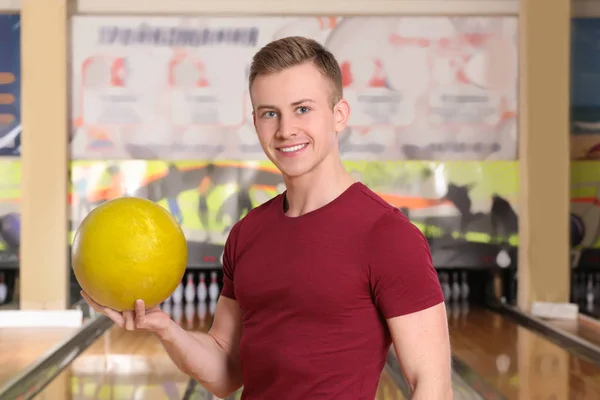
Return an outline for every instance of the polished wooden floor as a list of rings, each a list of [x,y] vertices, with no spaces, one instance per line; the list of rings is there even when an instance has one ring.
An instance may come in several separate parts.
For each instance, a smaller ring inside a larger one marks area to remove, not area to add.
[[[2,387],[10,381],[14,379],[38,360],[47,353],[51,351],[70,337],[78,330],[74,328],[2,328],[0,331],[0,387]]]
[[[600,368],[575,356],[542,337],[487,309],[472,306],[448,305],[448,317],[453,354],[472,371],[474,375],[498,392],[503,398],[523,400],[540,399],[600,399]],[[156,338],[144,332],[128,332],[115,327],[102,336],[80,356],[38,396],[38,400],[53,399],[181,399],[189,379],[175,367]],[[66,330],[22,333],[0,330],[1,353],[0,364],[4,369],[3,376],[14,375],[72,333]],[[201,320],[194,305],[170,314],[187,329],[206,330],[210,325],[210,314]],[[389,375],[383,371],[376,400],[399,400],[404,398]],[[213,397],[198,395],[192,398],[200,399]],[[461,394],[455,392],[455,400],[463,398]],[[240,398],[239,392],[231,398]]]
[[[580,314],[580,316],[577,320],[550,320],[548,321],[550,325],[576,337],[584,340],[600,348],[600,321]]]
[[[600,399],[600,367],[579,358],[537,334],[522,327],[494,312],[483,308],[448,306],[450,332],[453,354],[469,367],[486,382],[496,389],[507,399]]]
[[[127,399],[178,400],[182,398],[190,378],[179,371],[171,361],[157,339],[150,334],[143,332],[129,332],[114,326],[83,353],[54,381],[38,396],[35,400],[55,400],[58,396],[65,400],[102,399]],[[186,307],[176,313],[173,309],[171,313],[177,321],[177,315],[181,315],[180,323],[186,329],[206,331],[212,322],[209,313],[202,321],[198,315],[196,306]],[[376,400],[404,400],[401,391],[384,369],[380,380]],[[211,395],[202,396],[203,389],[199,387],[194,399],[214,399]],[[241,391],[230,397],[240,399]],[[191,318],[191,322],[185,317],[187,313]],[[285,398],[284,392],[281,399]]]

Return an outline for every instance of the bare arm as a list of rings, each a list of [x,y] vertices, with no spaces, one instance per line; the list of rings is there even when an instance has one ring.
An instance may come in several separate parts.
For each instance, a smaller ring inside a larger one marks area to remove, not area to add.
[[[235,298],[235,293],[233,283],[234,267],[236,263],[236,254],[237,242],[242,221],[234,225],[226,242],[222,258],[223,266],[223,287],[216,307],[212,325],[209,333],[191,332],[186,331],[169,319],[169,328],[157,331],[157,335],[172,360],[182,371],[191,376],[207,389],[220,398],[224,398],[242,386],[242,372],[239,352],[242,328],[242,312]]]
[[[242,374],[239,357],[239,348],[241,333],[241,311],[238,305],[237,301],[221,296],[218,301],[212,326],[208,333],[192,332],[185,330],[171,320],[169,328],[157,335],[170,357],[180,370],[191,376],[212,393],[221,398],[225,397],[241,387],[242,383]]]
[[[405,376],[412,391],[412,400],[451,400],[453,396],[451,384],[451,354],[445,305],[441,303],[425,310],[402,316],[390,318],[387,322],[390,330],[395,351]]]
[[[83,291],[81,293],[85,300],[96,312],[104,314],[114,321],[117,326],[129,330],[141,330],[151,332],[158,338],[172,360],[181,371],[191,376],[215,395],[224,398],[242,386],[242,373],[239,352],[242,327],[242,312],[236,300],[232,299],[234,292],[232,280],[236,243],[241,223],[240,221],[233,227],[225,246],[223,257],[223,288],[216,306],[212,327],[208,333],[191,332],[184,330],[157,306],[146,310],[143,300],[135,301],[135,310],[121,312],[99,305]]]
[[[85,300],[95,311],[106,315],[119,327],[130,331],[137,330],[152,332],[158,337],[169,356],[181,371],[191,376],[214,394],[223,398],[241,387],[242,383],[242,376],[239,358],[239,348],[241,333],[241,311],[236,301],[223,296],[219,297],[211,330],[207,334],[187,331],[180,327],[165,313],[158,306],[146,310],[143,300],[137,300],[135,304],[135,311],[126,311],[122,313],[103,306],[97,303],[82,291],[82,295]]]

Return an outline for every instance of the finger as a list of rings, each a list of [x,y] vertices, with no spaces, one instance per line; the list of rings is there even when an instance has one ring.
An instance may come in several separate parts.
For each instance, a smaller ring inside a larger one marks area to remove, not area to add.
[[[136,327],[141,328],[145,327],[146,325],[146,315],[145,304],[143,300],[139,299],[135,301],[135,323]]]
[[[111,319],[115,324],[121,328],[123,328],[125,323],[125,319],[121,313],[115,310],[105,307],[103,309],[103,313]]]
[[[130,310],[123,312],[123,316],[125,320],[125,329],[129,330],[131,331],[135,329],[135,327],[134,312]]]
[[[103,314],[110,318],[116,325],[122,328],[124,327],[124,319],[122,315],[117,311],[101,305],[96,302],[92,299],[82,290],[80,293],[88,305],[95,311],[101,314]]]
[[[103,307],[99,304],[93,300],[82,290],[80,293],[87,304],[97,312],[103,312],[101,311]]]

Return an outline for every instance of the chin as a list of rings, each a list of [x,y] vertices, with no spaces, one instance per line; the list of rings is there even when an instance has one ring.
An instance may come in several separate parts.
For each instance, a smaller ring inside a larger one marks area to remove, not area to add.
[[[310,169],[289,168],[285,169],[281,171],[283,175],[289,178],[296,178],[304,175],[310,171]]]
[[[286,161],[282,162],[277,159],[274,163],[283,175],[290,178],[295,178],[304,175],[309,172],[313,169],[314,165],[304,162],[292,162]]]

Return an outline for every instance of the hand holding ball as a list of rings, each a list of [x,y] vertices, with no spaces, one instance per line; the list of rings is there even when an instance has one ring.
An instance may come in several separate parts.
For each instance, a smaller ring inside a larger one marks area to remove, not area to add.
[[[134,310],[137,298],[143,300],[147,308],[155,307],[168,298],[178,286],[183,278],[187,264],[187,243],[181,227],[167,210],[152,201],[140,198],[124,197],[105,202],[90,212],[82,222],[75,235],[72,251],[72,262],[75,276],[83,290],[98,304],[119,311]]]

